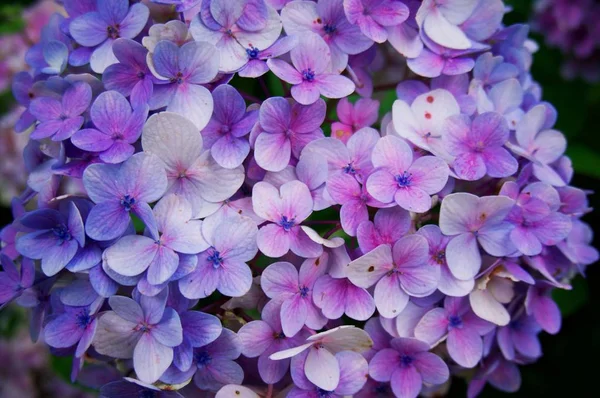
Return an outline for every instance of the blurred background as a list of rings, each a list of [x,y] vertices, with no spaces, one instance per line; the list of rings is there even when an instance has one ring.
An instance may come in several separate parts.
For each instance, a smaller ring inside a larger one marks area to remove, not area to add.
[[[513,9],[505,18],[506,24],[533,22],[532,37],[540,47],[534,57],[532,73],[543,89],[543,98],[555,106],[559,116],[556,128],[567,136],[569,144],[567,154],[571,157],[575,170],[573,185],[584,189],[595,190],[600,184],[600,74],[600,0],[507,0]],[[522,389],[511,396],[523,397],[564,396],[592,397],[597,387],[595,359],[600,358],[600,271],[595,264],[588,268],[588,278],[577,277],[572,291],[561,291],[554,295],[564,316],[562,329],[556,337],[543,333],[541,338],[544,355],[536,364],[522,367]],[[19,114],[9,90],[12,74],[25,69],[25,50],[39,39],[40,29],[57,7],[52,0],[42,1],[13,0],[1,2],[0,9],[0,227],[11,222],[10,200],[27,181],[21,153],[27,137],[14,134],[12,127]],[[0,312],[0,398],[59,397],[63,398],[94,396],[82,386],[73,386],[68,382],[71,365],[69,360],[51,355],[43,345],[31,343],[26,327],[26,314],[8,306]],[[459,380],[452,384],[449,397],[466,397],[466,384]],[[600,213],[594,212],[583,218],[597,230],[600,225]],[[508,395],[494,390],[488,384],[481,397],[500,397]],[[591,195],[590,200],[591,207],[600,208],[599,195]],[[593,242],[599,247],[597,236]]]

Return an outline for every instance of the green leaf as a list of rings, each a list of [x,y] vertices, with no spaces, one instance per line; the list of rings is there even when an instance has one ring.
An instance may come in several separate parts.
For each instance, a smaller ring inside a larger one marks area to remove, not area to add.
[[[592,177],[600,178],[600,154],[592,148],[588,146],[578,145],[572,145],[567,148],[567,154],[572,160],[574,169],[579,173],[582,173]]]
[[[56,374],[66,381],[70,381],[70,376],[72,365],[73,359],[71,356],[59,357],[51,354],[51,364],[52,368]]]
[[[23,31],[25,24],[21,17],[23,8],[21,5],[9,4],[0,5],[0,34],[4,35],[5,34],[14,33]]]
[[[573,281],[572,285],[573,289],[571,290],[555,289],[552,295],[560,309],[563,316],[564,317],[568,316],[578,311],[581,307],[585,305],[589,297],[589,290],[587,282],[581,277],[577,277]]]

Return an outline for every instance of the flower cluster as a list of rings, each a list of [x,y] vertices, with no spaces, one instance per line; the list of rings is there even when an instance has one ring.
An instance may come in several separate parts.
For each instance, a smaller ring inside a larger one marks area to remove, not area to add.
[[[589,81],[595,82],[600,80],[598,69],[600,65],[600,28],[597,23],[600,16],[600,6],[595,0],[536,0],[532,25],[537,32],[543,35],[546,43],[561,50],[567,58],[562,67],[562,75],[570,79],[580,76]]]
[[[62,7],[52,0],[39,0],[33,5],[23,11],[21,16],[25,27],[20,31],[0,34],[0,95],[7,95],[11,87],[11,81],[14,75],[27,67],[26,60],[26,51],[40,41],[40,30],[46,25],[53,14],[61,11]],[[0,204],[8,206],[12,198],[20,193],[24,188],[28,177],[22,154],[28,140],[26,135],[17,136],[14,132],[15,123],[22,112],[22,107],[5,104],[3,99],[2,106],[11,107],[0,116]]]
[[[16,99],[26,108],[16,126],[31,138],[23,156],[30,172],[27,189],[13,201],[15,221],[1,232],[0,305],[12,302],[31,309],[31,336],[40,337],[58,354],[73,356],[73,380],[91,365],[114,364],[126,379],[109,382],[100,389],[101,397],[183,396],[193,388],[215,397],[339,397],[343,396],[415,398],[422,392],[444,391],[452,374],[469,379],[469,396],[475,397],[487,382],[506,392],[519,389],[519,366],[540,358],[539,332],[558,333],[562,318],[551,296],[553,289],[570,289],[570,279],[598,259],[590,227],[580,219],[589,210],[586,191],[569,185],[573,172],[562,133],[553,129],[557,114],[529,73],[533,48],[526,25],[502,26],[505,6],[501,0],[330,0],[308,1],[242,0],[156,0],[151,2],[63,0],[68,16],[55,15],[44,29],[40,44],[28,52],[30,71],[18,74],[12,86]]]

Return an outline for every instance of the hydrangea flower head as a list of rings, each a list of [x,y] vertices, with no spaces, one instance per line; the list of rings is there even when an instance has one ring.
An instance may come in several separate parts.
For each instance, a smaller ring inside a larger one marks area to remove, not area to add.
[[[587,221],[590,191],[573,186],[574,165],[566,155],[566,136],[554,128],[559,112],[542,98],[542,88],[530,71],[535,50],[526,25],[505,25],[502,20],[508,9],[502,0],[105,0],[63,0],[64,13],[41,19],[47,26],[28,26],[28,32],[39,41],[26,51],[23,40],[14,52],[25,53],[27,70],[14,75],[13,93],[20,106],[2,128],[12,123],[24,146],[19,192],[12,202],[14,222],[0,230],[0,309],[14,304],[27,309],[32,340],[41,336],[57,355],[73,357],[72,381],[94,379],[101,397],[169,397],[202,396],[254,398],[409,397],[442,395],[456,378],[467,379],[469,397],[475,398],[487,383],[503,391],[516,391],[521,383],[520,367],[541,358],[541,333],[558,334],[563,320],[553,292],[572,288],[571,280],[599,259]],[[557,0],[568,27],[590,26],[578,6]],[[582,55],[594,54],[591,36],[573,48]],[[0,51],[0,71],[13,58]]]

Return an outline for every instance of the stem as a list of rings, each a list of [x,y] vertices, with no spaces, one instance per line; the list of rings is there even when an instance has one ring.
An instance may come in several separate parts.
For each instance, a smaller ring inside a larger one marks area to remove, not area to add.
[[[271,96],[270,90],[269,89],[264,79],[264,76],[260,76],[258,80],[261,87],[267,98],[270,98]]]
[[[342,229],[340,223],[336,223],[336,224],[332,229],[325,233],[324,238],[327,239],[336,232]]]
[[[306,223],[304,224],[319,225],[332,225],[332,224],[336,225],[339,223],[336,221],[330,220],[332,221],[326,220],[309,220],[304,222]]]
[[[268,388],[266,398],[271,398],[273,394],[273,386],[274,388],[273,384],[268,384]]]
[[[251,322],[255,320],[247,314],[242,310],[239,314],[236,314],[247,322]]]
[[[396,83],[390,83],[384,84],[377,86],[374,87],[374,91],[385,91],[391,89],[396,89],[397,85],[398,87],[399,82],[394,82]]]
[[[229,300],[229,297],[223,297],[218,300],[200,309],[201,312],[209,313],[209,311],[213,310],[216,306],[217,308],[219,307],[223,304]]]

